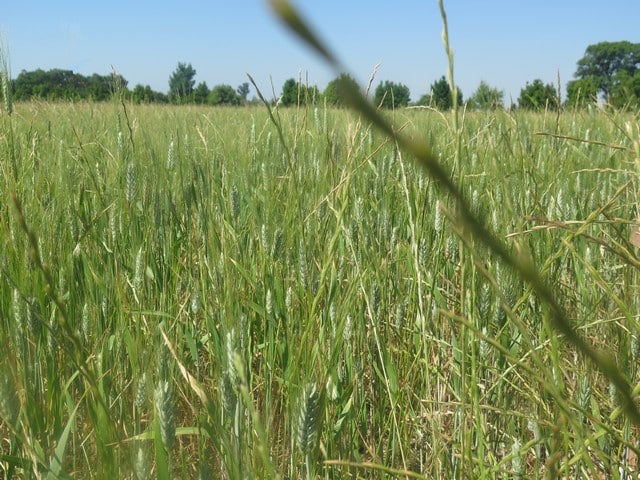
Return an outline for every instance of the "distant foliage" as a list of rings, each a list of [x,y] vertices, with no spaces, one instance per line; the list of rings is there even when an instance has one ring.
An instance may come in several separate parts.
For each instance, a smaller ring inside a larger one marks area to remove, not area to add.
[[[138,103],[162,103],[216,105],[245,105],[250,91],[249,83],[245,82],[233,89],[228,85],[218,85],[210,90],[205,81],[196,84],[196,69],[189,63],[178,62],[176,69],[170,75],[168,93],[154,91],[150,86],[138,84],[131,91],[127,87],[127,81],[119,74],[85,76],[70,70],[61,69],[22,71],[13,81],[7,71],[0,76],[0,98],[8,111],[12,102],[34,99],[76,101],[107,101],[117,92],[119,97]],[[581,108],[602,101],[616,108],[640,108],[640,43],[619,41],[596,43],[587,47],[584,56],[578,61],[574,80],[567,82],[565,107]],[[316,86],[311,86],[293,78],[286,80],[278,101],[284,106],[316,105],[322,103],[332,107],[345,106],[345,99],[340,92],[340,85],[349,83],[357,87],[357,82],[346,73],[342,73],[328,84],[322,95]],[[555,86],[537,79],[523,87],[517,102],[520,108],[531,110],[559,107],[558,93]],[[406,85],[385,80],[376,87],[372,100],[376,106],[388,109],[406,107],[410,101],[410,91]],[[430,106],[442,111],[450,110],[453,106],[452,90],[446,77],[442,76],[430,85],[429,91],[414,104]],[[467,102],[467,108],[474,110],[490,110],[504,107],[504,92],[482,81]],[[458,106],[464,104],[461,89],[456,87]]]
[[[389,81],[385,81],[378,85],[374,93],[374,104],[383,108],[390,109],[405,107],[409,104],[410,98],[410,90],[406,85]]]
[[[126,89],[127,81],[121,76],[116,74],[108,75],[102,75],[94,74],[88,77],[69,70],[54,69],[46,71],[40,69],[33,71],[22,71],[12,83],[12,89],[15,100],[28,100],[34,98],[50,100],[88,100],[101,101],[110,99],[112,94],[119,88]]]
[[[531,83],[527,82],[525,87],[521,90],[518,102],[519,107],[528,110],[543,110],[549,108],[558,108],[558,97],[556,88],[551,84],[544,84],[542,80],[536,79]]]

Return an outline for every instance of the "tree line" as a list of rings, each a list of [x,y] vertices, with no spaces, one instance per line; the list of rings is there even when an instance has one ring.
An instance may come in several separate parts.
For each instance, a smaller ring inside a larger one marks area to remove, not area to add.
[[[244,83],[235,88],[227,84],[219,84],[210,89],[205,82],[195,83],[196,71],[192,64],[180,62],[169,78],[169,90],[166,94],[139,84],[129,90],[127,80],[118,74],[85,76],[71,71],[58,69],[48,70],[22,71],[11,83],[13,99],[18,101],[36,98],[51,100],[82,100],[105,101],[117,94],[136,103],[206,104],[213,105],[241,105],[249,103],[250,84]],[[640,108],[640,45],[625,41],[615,42],[601,42],[587,47],[584,56],[578,61],[574,80],[568,82],[566,100],[561,101],[560,89],[539,79],[527,82],[521,91],[516,103],[519,108],[533,110],[565,106],[582,107],[602,101],[616,108]],[[415,102],[411,101],[409,88],[404,84],[386,80],[378,84],[373,93],[372,101],[382,108],[399,108],[411,105],[432,107],[439,110],[448,110],[453,106],[454,96],[447,79],[443,76],[430,85],[430,89]],[[342,74],[328,84],[324,91],[291,78],[285,81],[277,102],[285,106],[320,104],[340,106],[344,103],[340,86],[347,82],[357,85],[354,79],[346,74]],[[504,92],[482,81],[465,103],[461,89],[455,87],[458,105],[465,105],[470,109],[492,109],[504,107]]]

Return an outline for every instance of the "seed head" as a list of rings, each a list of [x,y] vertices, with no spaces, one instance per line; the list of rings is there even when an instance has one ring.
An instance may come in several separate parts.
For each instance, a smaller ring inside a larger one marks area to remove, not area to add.
[[[230,195],[230,203],[232,218],[236,219],[240,216],[240,203],[239,192],[236,186],[234,185],[231,190]]]
[[[125,195],[127,202],[131,203],[135,198],[137,187],[137,181],[135,169],[132,163],[128,163],[126,171],[126,178]]]
[[[4,103],[5,110],[8,115],[11,115],[13,111],[12,96],[11,88],[10,83],[9,74],[6,63],[2,68],[0,72],[0,84],[1,92]]]
[[[166,449],[170,450],[175,440],[175,425],[173,411],[173,395],[169,381],[165,380],[161,380],[157,385],[154,396],[154,401],[160,427],[161,437],[163,443]]]
[[[311,453],[315,447],[318,438],[320,407],[320,395],[315,385],[309,383],[304,392],[301,401],[298,414],[297,437],[297,442],[302,454],[307,455]]]
[[[166,166],[169,171],[173,170],[175,163],[175,146],[173,141],[171,141],[169,145],[167,157],[167,162]]]

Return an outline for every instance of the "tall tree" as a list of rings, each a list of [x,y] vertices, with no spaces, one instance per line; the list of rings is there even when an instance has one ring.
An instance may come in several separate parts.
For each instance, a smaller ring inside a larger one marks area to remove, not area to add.
[[[374,93],[374,101],[375,105],[384,108],[390,109],[402,107],[406,107],[410,100],[410,90],[406,85],[389,81],[385,81],[378,85]]]
[[[616,84],[617,76],[620,72],[625,72],[632,77],[640,68],[640,44],[634,43],[627,41],[621,41],[617,42],[602,42],[588,46],[583,57],[577,63],[577,69],[575,75],[576,79],[585,79],[590,78],[597,86],[600,93],[607,97]]]
[[[184,103],[189,101],[192,99],[192,95],[195,85],[196,71],[189,62],[189,64],[179,62],[176,69],[171,75],[169,79],[169,95],[172,101],[176,103]]]
[[[248,95],[250,90],[249,83],[245,82],[244,82],[237,87],[236,92],[240,97],[242,99],[242,103],[246,103]]]
[[[531,83],[527,82],[525,87],[521,90],[518,104],[520,108],[531,110],[539,110],[547,108],[558,108],[558,99],[557,92],[553,85],[554,84],[544,84],[542,80],[536,79]]]

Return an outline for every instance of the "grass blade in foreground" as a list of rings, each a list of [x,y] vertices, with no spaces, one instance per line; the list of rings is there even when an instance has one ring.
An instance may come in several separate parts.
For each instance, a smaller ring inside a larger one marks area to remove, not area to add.
[[[457,203],[458,213],[457,220],[479,240],[483,242],[490,250],[520,275],[522,279],[529,283],[540,298],[549,307],[554,328],[563,335],[607,377],[620,393],[622,406],[627,414],[634,423],[640,424],[640,412],[634,402],[630,385],[612,358],[590,347],[586,341],[577,332],[563,309],[532,263],[523,255],[516,256],[510,253],[506,245],[489,232],[482,222],[475,217],[457,185],[452,180],[448,173],[438,161],[427,144],[414,139],[410,140],[395,131],[393,127],[361,94],[353,85],[344,82],[345,99],[351,104],[352,108],[362,114],[382,131],[396,141],[399,146],[413,155],[416,159]],[[271,5],[278,16],[288,27],[313,48],[338,72],[345,71],[337,59],[319,39],[287,0],[271,0]]]

